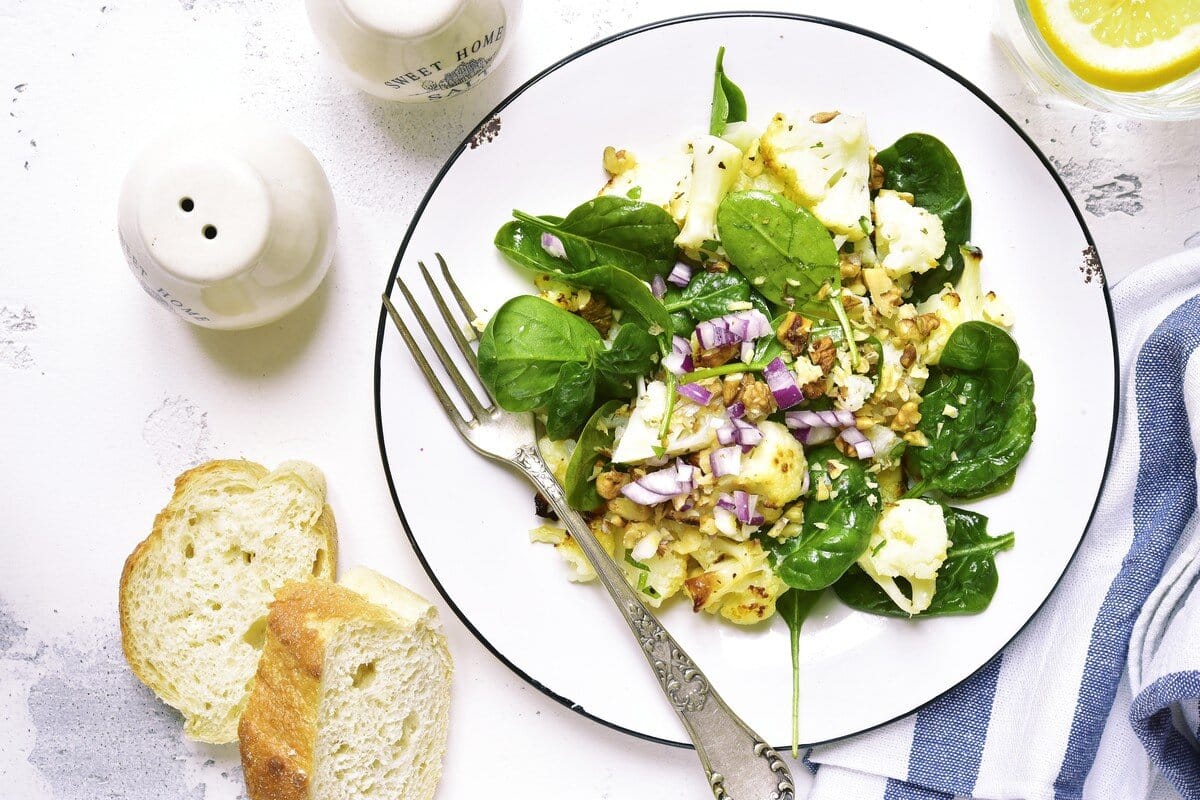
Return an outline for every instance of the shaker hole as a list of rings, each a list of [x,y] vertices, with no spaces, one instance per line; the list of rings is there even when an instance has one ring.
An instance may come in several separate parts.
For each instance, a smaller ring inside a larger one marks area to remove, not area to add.
[[[205,238],[211,240],[216,238],[218,232],[216,227],[212,225],[207,225],[201,230]]]
[[[181,209],[185,212],[191,212],[195,206],[193,199],[189,197],[182,197],[179,204]]]

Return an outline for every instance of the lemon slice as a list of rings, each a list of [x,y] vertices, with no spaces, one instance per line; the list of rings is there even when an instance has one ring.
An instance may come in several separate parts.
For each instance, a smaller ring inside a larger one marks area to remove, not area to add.
[[[1148,91],[1176,80],[1200,67],[1200,4],[1195,0],[1028,0],[1029,9],[1036,25],[1055,54],[1070,69],[1086,81],[1101,88],[1125,92]]]

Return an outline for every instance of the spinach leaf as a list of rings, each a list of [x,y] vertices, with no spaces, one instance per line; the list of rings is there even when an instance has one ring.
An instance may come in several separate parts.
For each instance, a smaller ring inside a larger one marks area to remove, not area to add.
[[[625,324],[620,327],[610,349],[599,352],[596,358],[595,366],[605,395],[619,397],[632,397],[634,393],[634,382],[638,377],[648,374],[655,365],[655,357],[659,352],[658,339],[636,325]]]
[[[591,365],[581,362],[569,362],[562,365],[556,382],[547,401],[546,433],[551,440],[563,440],[575,434],[588,418],[593,408],[596,394],[596,371]]]
[[[941,366],[982,374],[987,383],[993,400],[1000,401],[1007,395],[1012,384],[1019,359],[1019,349],[1010,335],[999,327],[980,321],[969,321],[958,326],[947,341],[940,359]]]
[[[922,133],[909,133],[876,155],[876,161],[884,167],[884,188],[912,193],[916,203],[942,219],[947,245],[939,267],[922,274],[914,280],[910,302],[919,302],[939,292],[945,283],[956,284],[965,264],[958,247],[969,242],[971,230],[971,202],[959,164],[949,149],[935,137]]]
[[[878,483],[867,471],[863,462],[843,456],[833,445],[823,445],[809,451],[810,490],[799,535],[781,540],[766,536],[764,544],[771,552],[775,572],[788,586],[807,591],[821,590],[838,580],[864,552],[882,508]]]
[[[987,535],[987,518],[981,514],[943,505],[943,512],[952,545],[938,574],[935,594],[929,607],[920,616],[939,616],[978,613],[987,608],[993,597],[999,581],[995,560],[996,553],[1013,547],[1014,535],[1010,533],[997,537]],[[873,580],[856,565],[834,585],[835,592],[844,603],[855,609],[882,615],[905,618],[910,616],[897,606]]]
[[[559,378],[559,372],[566,363],[589,363],[603,347],[603,341],[595,329],[583,319],[537,297],[522,294],[509,300],[495,313],[482,334],[477,354],[480,377],[500,406],[510,411],[531,411],[546,404]]]
[[[699,322],[731,313],[730,303],[750,303],[770,319],[772,315],[769,305],[744,275],[734,269],[724,272],[698,272],[685,288],[670,287],[663,299],[663,303],[670,314],[686,314],[692,327]]]
[[[710,134],[714,136],[722,136],[729,122],[741,122],[747,120],[747,105],[743,91],[730,79],[725,75],[723,67],[723,57],[726,49],[722,46],[718,49],[714,74],[714,85],[710,117]]]
[[[625,270],[611,265],[602,265],[574,273],[553,273],[553,277],[573,286],[587,288],[603,294],[613,306],[622,309],[625,313],[621,323],[633,322],[646,330],[657,329],[661,331],[660,335],[670,336],[672,323],[669,313],[660,300],[654,296],[646,283]]]
[[[550,233],[561,240],[571,271],[580,271],[603,264],[619,267],[648,282],[656,275],[668,273],[675,263],[675,239],[680,229],[663,207],[623,197],[607,195],[591,199],[571,211],[566,218],[556,222],[546,217],[536,217],[514,209],[513,216],[528,226],[529,237],[536,230],[540,239],[541,232]]]
[[[670,330],[673,334],[687,338],[691,336],[698,322],[694,319],[685,311],[671,312],[669,316],[671,325]]]
[[[611,417],[623,403],[619,400],[611,400],[596,410],[587,422],[579,436],[577,444],[566,469],[564,487],[569,505],[579,511],[590,511],[596,509],[604,502],[595,489],[593,474],[597,460],[605,457],[612,450],[615,429],[611,422]]]
[[[799,743],[799,635],[803,623],[823,592],[807,592],[794,589],[789,589],[779,596],[776,602],[777,613],[782,616],[789,629],[792,667],[792,751],[793,757],[798,757]]]
[[[545,273],[557,275],[571,270],[571,264],[548,253],[541,245],[542,231],[537,226],[511,219],[499,229],[494,238],[494,244],[501,253],[518,265],[538,273]]]
[[[907,494],[915,496],[928,489],[936,489],[950,497],[973,497],[989,492],[1000,486],[1017,467],[1029,449],[1036,426],[1036,411],[1033,399],[1034,381],[1028,365],[1018,360],[1007,395],[997,400],[994,396],[989,379],[982,373],[936,368],[925,388],[919,429],[929,441],[928,446],[908,449],[905,461],[920,474],[920,481]],[[956,409],[957,417],[946,416],[943,411],[947,405]]]
[[[756,190],[731,193],[725,197],[718,209],[717,222],[723,246],[730,261],[770,302],[791,307],[798,302],[810,301],[826,282],[837,288],[840,284],[839,256],[829,232],[815,216],[780,195]]]
[[[494,240],[495,246],[516,265],[540,274],[546,274],[571,286],[585,288],[602,293],[614,307],[622,309],[628,315],[623,321],[633,321],[647,329],[657,326],[665,332],[672,331],[672,322],[669,314],[644,281],[627,271],[611,264],[604,264],[576,272],[569,262],[551,255],[541,247],[541,231],[533,224],[511,220],[499,229]]]

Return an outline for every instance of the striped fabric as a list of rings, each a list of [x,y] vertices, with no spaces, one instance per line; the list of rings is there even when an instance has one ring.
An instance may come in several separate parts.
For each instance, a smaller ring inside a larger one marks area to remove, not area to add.
[[[1098,512],[1068,575],[1038,615],[1013,643],[967,682],[915,714],[860,737],[813,749],[806,760],[817,769],[809,800],[943,800],[972,797],[1002,800],[1200,800],[1200,589],[1200,532],[1196,532],[1197,464],[1195,441],[1200,436],[1200,386],[1200,269],[1200,249],[1149,266],[1119,284],[1113,292],[1124,391],[1114,460]]]

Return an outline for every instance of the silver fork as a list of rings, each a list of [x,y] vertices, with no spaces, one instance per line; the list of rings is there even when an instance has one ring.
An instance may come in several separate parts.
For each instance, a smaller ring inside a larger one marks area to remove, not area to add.
[[[653,616],[622,577],[622,573],[580,515],[567,504],[565,494],[538,452],[532,413],[510,413],[498,408],[490,396],[482,402],[454,363],[405,284],[397,277],[395,281],[437,358],[468,407],[466,418],[460,413],[387,294],[382,295],[383,304],[454,427],[475,451],[492,459],[516,466],[542,493],[581,548],[636,637],[662,689],[690,736],[717,800],[795,800],[792,778],[786,763],[727,706],[695,663]],[[476,355],[424,263],[419,262],[420,271],[458,348],[478,377]],[[436,254],[444,280],[469,324],[477,319],[440,254]]]

